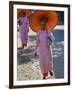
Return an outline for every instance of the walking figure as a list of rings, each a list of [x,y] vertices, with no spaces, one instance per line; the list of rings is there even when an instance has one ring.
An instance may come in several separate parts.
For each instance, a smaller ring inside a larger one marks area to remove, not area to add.
[[[40,63],[40,68],[41,68],[41,71],[43,76],[43,79],[46,79],[48,77],[48,73],[50,73],[51,76],[53,76],[53,59],[52,59],[52,49],[51,49],[51,45],[49,45],[49,41],[52,42],[52,38],[49,37],[53,34],[50,33],[50,31],[46,30],[46,28],[45,28],[46,26],[45,26],[45,22],[44,23],[41,23],[41,30],[37,33],[36,50],[37,50],[37,48],[39,48],[39,63]],[[37,53],[35,53],[35,57],[37,55]],[[49,39],[49,40],[48,39]],[[51,40],[51,41],[50,40]],[[51,43],[50,43],[51,44]]]
[[[21,17],[18,18],[18,22],[19,26],[20,35],[22,43],[22,47],[23,49],[26,45],[27,46],[28,37],[29,27],[29,22],[28,18],[25,13],[26,12],[23,12]]]

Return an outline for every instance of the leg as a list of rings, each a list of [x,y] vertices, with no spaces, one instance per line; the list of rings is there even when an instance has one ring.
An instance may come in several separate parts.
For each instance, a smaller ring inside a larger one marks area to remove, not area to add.
[[[44,75],[43,78],[44,79],[46,79]]]
[[[48,71],[47,73],[43,73],[43,79],[47,79],[45,78],[48,77]]]
[[[22,44],[22,48],[24,48],[24,44]]]
[[[27,44],[24,44],[24,46],[27,46]]]

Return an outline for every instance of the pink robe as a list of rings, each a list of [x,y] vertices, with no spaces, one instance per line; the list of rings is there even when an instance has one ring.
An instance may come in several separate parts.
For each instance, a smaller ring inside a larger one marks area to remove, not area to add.
[[[37,41],[36,45],[37,43],[36,48],[39,47],[39,53],[40,59],[39,59],[41,71],[42,73],[46,73],[54,68],[53,67],[52,54],[51,48],[52,47],[48,46],[48,39],[47,41],[48,34],[46,30],[42,31],[44,30],[42,30],[38,32],[37,35]]]
[[[21,40],[22,42],[22,44],[27,44],[28,38],[29,26],[29,21],[27,17],[25,16],[26,17],[21,17],[17,20],[21,22],[21,24],[19,28]]]

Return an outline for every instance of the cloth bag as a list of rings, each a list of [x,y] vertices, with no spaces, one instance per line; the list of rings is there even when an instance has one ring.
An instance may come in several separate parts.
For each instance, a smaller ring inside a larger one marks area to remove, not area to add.
[[[48,35],[47,40],[49,46],[54,45],[55,38],[52,32],[51,31],[47,31]]]

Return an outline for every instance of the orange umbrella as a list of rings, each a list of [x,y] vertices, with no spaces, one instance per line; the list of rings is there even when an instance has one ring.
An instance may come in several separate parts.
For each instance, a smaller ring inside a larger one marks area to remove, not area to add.
[[[41,30],[41,24],[40,26],[41,19],[46,19],[47,20],[46,24],[46,28],[49,30],[53,30],[53,29],[56,25],[58,21],[58,17],[56,12],[52,11],[42,10],[38,10],[34,12],[30,17],[30,25],[31,27],[34,32],[39,32],[37,31]]]
[[[17,11],[18,17],[22,16],[23,11],[25,11],[27,17],[28,16],[29,18],[30,14],[30,10],[28,9],[17,9]]]
[[[20,14],[22,11],[22,9],[17,9],[17,13]]]
[[[25,12],[26,12],[26,16],[28,16],[29,18],[30,14],[30,10],[26,9]]]

